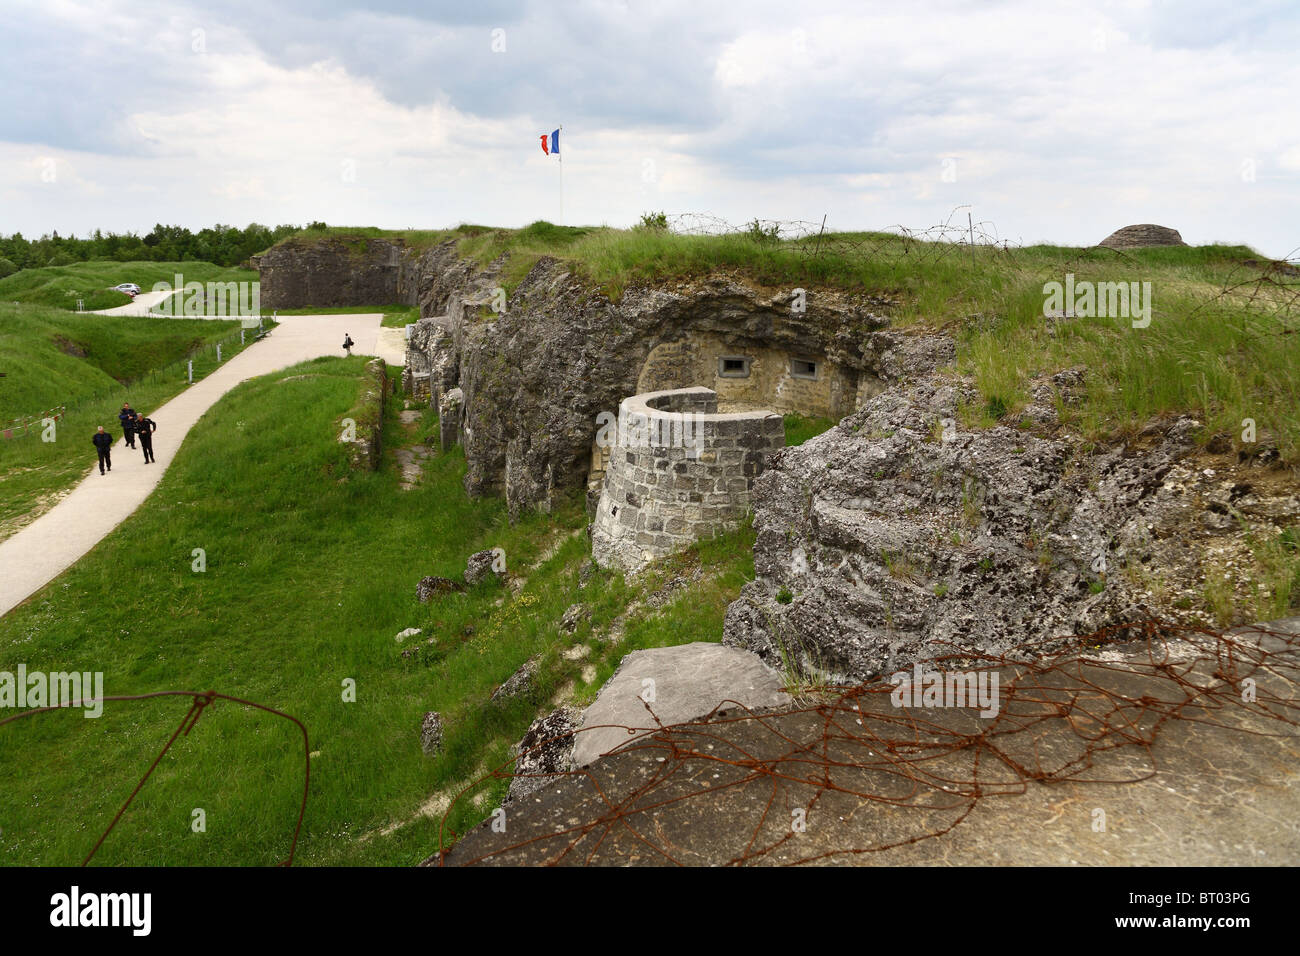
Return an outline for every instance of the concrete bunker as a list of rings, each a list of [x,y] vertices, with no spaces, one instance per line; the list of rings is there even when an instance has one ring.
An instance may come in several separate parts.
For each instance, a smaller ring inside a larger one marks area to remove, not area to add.
[[[795,413],[837,421],[855,410],[857,402],[858,370],[838,363],[818,351],[794,351],[756,338],[729,336],[707,331],[692,331],[674,340],[659,342],[650,349],[638,375],[637,393],[644,393],[704,385],[716,391],[721,411],[769,409],[780,413]]]
[[[592,555],[598,565],[635,571],[702,538],[734,527],[749,510],[753,479],[764,470],[768,456],[784,448],[783,417],[769,410],[718,412],[719,396],[714,390],[698,386],[637,394],[622,401],[616,427],[603,428],[597,444],[608,453],[604,481],[592,526]]]

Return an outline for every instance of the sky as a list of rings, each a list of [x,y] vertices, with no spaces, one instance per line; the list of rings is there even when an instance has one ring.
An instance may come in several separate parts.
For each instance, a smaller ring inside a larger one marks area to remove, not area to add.
[[[1095,244],[1120,226],[1150,222],[1177,228],[1188,243],[1235,242],[1276,257],[1300,254],[1300,3],[1254,2],[829,2],[586,0],[355,3],[248,0],[214,3],[142,0],[0,0],[0,233],[83,235],[93,229],[146,232],[157,222],[189,226],[302,223],[436,229],[467,222],[516,227],[536,220],[627,227],[647,211],[714,216],[739,225],[753,219],[827,222],[827,229],[923,229],[967,214],[1009,243]],[[539,137],[562,125],[560,158],[543,154]]]

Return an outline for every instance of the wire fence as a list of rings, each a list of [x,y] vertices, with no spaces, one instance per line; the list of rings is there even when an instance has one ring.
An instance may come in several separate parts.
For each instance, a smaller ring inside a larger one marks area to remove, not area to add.
[[[882,232],[826,232],[826,216],[820,221],[754,219],[741,226],[709,214],[690,213],[665,216],[667,228],[675,234],[712,236],[744,235],[758,242],[782,243],[782,248],[815,258],[824,256],[879,260],[904,260],[923,263],[969,253],[976,248],[1009,252],[1019,246],[998,235],[996,224],[989,220],[976,221],[960,206],[955,208],[944,222],[922,229],[896,225]]]
[[[175,729],[149,765],[132,791],[81,862],[83,868],[91,861],[107,839],[178,737],[189,735],[206,709],[218,700],[224,700],[266,712],[294,723],[301,733],[304,747],[303,782],[302,795],[287,855],[278,865],[291,867],[295,855],[305,814],[310,782],[310,749],[307,727],[296,717],[262,704],[210,690],[203,692],[171,690],[135,695],[105,696],[92,701],[84,700],[65,702],[59,705],[30,709],[0,720],[0,727],[19,720],[50,712],[83,707],[91,703],[138,701],[167,697],[191,697],[190,706]]]
[[[942,222],[920,230],[899,224],[877,232],[827,232],[827,216],[820,221],[756,219],[740,225],[710,214],[692,213],[665,215],[660,223],[677,235],[742,236],[812,259],[823,258],[917,266],[968,259],[973,266],[999,263],[1009,266],[1043,266],[1043,261],[1028,247],[1000,236],[993,220],[975,220],[966,206],[957,206]],[[1264,324],[1258,330],[1266,334],[1287,335],[1300,333],[1300,246],[1281,259],[1249,258],[1231,263],[1221,284],[1192,308],[1191,315],[1224,303],[1253,310]],[[1101,251],[1116,260],[1132,265],[1136,276],[1143,266],[1130,250],[1099,246],[1079,250],[1079,262],[1066,268],[1081,270],[1083,255]],[[1270,328],[1269,321],[1279,322],[1280,328]]]
[[[25,418],[13,419],[6,422],[0,432],[0,437],[7,439],[15,437],[20,431],[25,434],[34,427],[41,427],[44,422],[48,420],[57,421],[63,418],[66,413],[66,406],[60,405]]]
[[[967,711],[893,706],[891,682],[813,689],[808,702],[757,713],[726,700],[702,721],[662,726],[647,703],[648,722],[622,731],[647,734],[586,769],[518,776],[573,783],[561,811],[529,828],[518,816],[509,826],[515,836],[476,840],[452,862],[462,866],[481,862],[571,864],[622,862],[634,855],[657,863],[808,863],[890,850],[948,834],[986,800],[1025,793],[1030,782],[1125,785],[1150,779],[1160,770],[1155,742],[1177,724],[1217,727],[1242,737],[1296,737],[1300,732],[1300,636],[1261,628],[1229,633],[1150,620],[1026,647],[1012,656],[979,655],[964,649],[928,662],[929,667],[951,666],[1002,674],[997,716],[977,720]],[[842,828],[843,844],[803,854],[789,808],[849,815],[865,803],[882,809],[869,838],[855,842],[865,829]],[[666,834],[729,814],[723,856],[710,856]],[[443,817],[439,852],[424,865],[444,865],[453,839],[447,822],[461,800],[500,780],[513,780],[512,761],[487,774],[457,795]],[[587,727],[540,742],[520,757],[547,749],[597,727]]]

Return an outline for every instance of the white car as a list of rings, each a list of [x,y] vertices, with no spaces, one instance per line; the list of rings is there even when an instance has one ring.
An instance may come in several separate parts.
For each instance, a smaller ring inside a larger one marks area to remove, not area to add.
[[[131,283],[124,283],[113,287],[115,291],[118,291],[133,297],[141,293],[141,289],[138,285]]]

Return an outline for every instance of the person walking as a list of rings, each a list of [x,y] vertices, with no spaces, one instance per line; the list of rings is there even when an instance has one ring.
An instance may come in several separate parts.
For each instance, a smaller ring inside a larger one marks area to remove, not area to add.
[[[135,422],[136,434],[140,441],[146,464],[155,461],[152,443],[152,436],[157,427],[156,422],[138,413]]]
[[[106,470],[111,471],[111,448],[113,444],[113,440],[110,434],[106,432],[103,426],[98,426],[98,430],[92,437],[92,442],[95,446],[97,451],[99,468],[101,476],[105,474]]]
[[[343,348],[349,357],[351,354],[351,349],[355,344],[348,333],[345,332],[345,340],[343,344]]]
[[[124,435],[127,447],[132,449],[136,448],[134,439],[135,433],[135,429],[134,425],[136,414],[131,408],[129,404],[124,402],[122,410],[118,415]]]

